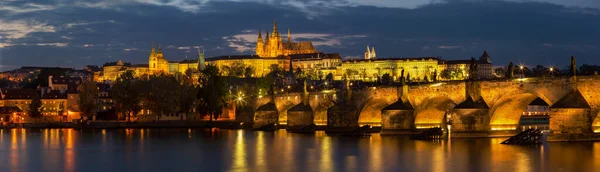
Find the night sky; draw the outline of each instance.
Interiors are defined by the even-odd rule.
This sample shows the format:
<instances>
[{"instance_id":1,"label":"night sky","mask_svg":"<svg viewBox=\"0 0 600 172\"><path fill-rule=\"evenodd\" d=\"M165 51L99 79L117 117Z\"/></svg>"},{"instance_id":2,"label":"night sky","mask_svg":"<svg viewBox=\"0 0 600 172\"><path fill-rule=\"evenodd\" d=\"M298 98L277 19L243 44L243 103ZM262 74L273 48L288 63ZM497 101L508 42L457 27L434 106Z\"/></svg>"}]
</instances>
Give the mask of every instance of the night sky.
<instances>
[{"instance_id":1,"label":"night sky","mask_svg":"<svg viewBox=\"0 0 600 172\"><path fill-rule=\"evenodd\" d=\"M379 58L391 57L439 56L445 59L466 59L480 56L484 50L488 50L495 66L504 65L511 61L516 64L566 66L571 55L575 55L579 64L587 63L600 64L600 0L503 0L495 1L477 0L249 0L86 0L86 2L67 0L43 1L0 0L0 53L3 71L24 66L55 66L81 68L86 65L101 65L105 62L122 60L134 63L146 63L153 41L162 46L165 57L169 60L181 60L195 57L198 48L203 47L207 57L225 55L253 54L258 29L272 31L273 19L277 20L279 32L285 36L289 27L294 41L312 41L318 51L339 53L345 58L361 58L367 45L374 45Z\"/></svg>"}]
</instances>

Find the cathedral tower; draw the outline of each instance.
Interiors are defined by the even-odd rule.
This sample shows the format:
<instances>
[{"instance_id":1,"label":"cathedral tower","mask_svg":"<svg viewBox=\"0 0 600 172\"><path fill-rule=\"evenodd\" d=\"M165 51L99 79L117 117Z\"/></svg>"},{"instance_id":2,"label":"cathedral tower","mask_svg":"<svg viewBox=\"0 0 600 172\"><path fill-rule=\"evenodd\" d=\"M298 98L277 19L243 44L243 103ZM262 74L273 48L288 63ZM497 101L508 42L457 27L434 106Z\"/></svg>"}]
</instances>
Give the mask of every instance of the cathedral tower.
<instances>
[{"instance_id":1,"label":"cathedral tower","mask_svg":"<svg viewBox=\"0 0 600 172\"><path fill-rule=\"evenodd\" d=\"M295 54L299 54L316 53L316 51L313 46L311 42L292 42L291 37L291 32L288 28L287 41L283 40L280 34L279 34L276 21L273 21L273 29L270 35L267 30L266 35L263 40L262 34L260 30L259 31L258 37L256 45L256 54L260 57L266 58L271 57L286 56Z\"/></svg>"},{"instance_id":2,"label":"cathedral tower","mask_svg":"<svg viewBox=\"0 0 600 172\"><path fill-rule=\"evenodd\" d=\"M154 70L156 69L157 65L157 54L155 49L154 42L152 44L151 54L150 52L149 61L149 70L153 71Z\"/></svg>"},{"instance_id":3,"label":"cathedral tower","mask_svg":"<svg viewBox=\"0 0 600 172\"><path fill-rule=\"evenodd\" d=\"M198 70L201 71L205 69L205 60L204 49L201 50L203 51L198 50Z\"/></svg>"},{"instance_id":4,"label":"cathedral tower","mask_svg":"<svg viewBox=\"0 0 600 172\"><path fill-rule=\"evenodd\" d=\"M264 54L264 45L262 37L261 31L259 28L259 31L258 35L256 48L255 52L256 52L255 54L259 56L265 55ZM268 33L267 34L268 36Z\"/></svg>"}]
</instances>

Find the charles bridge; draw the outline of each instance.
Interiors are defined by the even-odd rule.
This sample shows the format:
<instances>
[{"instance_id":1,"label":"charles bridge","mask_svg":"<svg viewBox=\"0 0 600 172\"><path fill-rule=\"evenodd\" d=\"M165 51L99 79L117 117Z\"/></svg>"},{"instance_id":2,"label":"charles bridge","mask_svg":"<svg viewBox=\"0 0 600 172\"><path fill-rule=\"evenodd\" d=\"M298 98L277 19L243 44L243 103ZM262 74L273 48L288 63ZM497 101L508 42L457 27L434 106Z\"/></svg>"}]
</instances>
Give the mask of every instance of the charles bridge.
<instances>
[{"instance_id":1,"label":"charles bridge","mask_svg":"<svg viewBox=\"0 0 600 172\"><path fill-rule=\"evenodd\" d=\"M336 92L332 91L281 94L274 97L262 97L249 100L246 105L237 107L236 116L241 122L252 122L257 125L275 122L282 124L293 124L311 122L318 125L341 126L366 125L381 126L383 134L408 134L417 132L421 129L436 127L446 128L450 120L452 136L463 137L486 137L500 135L508 135L516 133L521 115L530 102L539 97L550 105L550 139L561 140L590 140L599 138L600 126L600 90L594 90L600 88L600 76L580 76L576 77L526 78L508 80L443 82L397 87L375 87L347 92L341 91ZM332 111L339 110L333 106L347 98L343 105L353 109L338 116L344 120L332 119ZM304 111L299 116L297 111Z\"/></svg>"}]
</instances>

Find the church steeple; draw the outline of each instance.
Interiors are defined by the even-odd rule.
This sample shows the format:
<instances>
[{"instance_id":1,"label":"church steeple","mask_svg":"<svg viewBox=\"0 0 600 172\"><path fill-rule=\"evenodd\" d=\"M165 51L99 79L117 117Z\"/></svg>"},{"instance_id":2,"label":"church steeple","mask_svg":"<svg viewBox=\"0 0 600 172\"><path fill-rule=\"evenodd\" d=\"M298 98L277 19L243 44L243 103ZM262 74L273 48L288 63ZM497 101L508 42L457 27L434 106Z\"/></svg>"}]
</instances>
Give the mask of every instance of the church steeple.
<instances>
[{"instance_id":1,"label":"church steeple","mask_svg":"<svg viewBox=\"0 0 600 172\"><path fill-rule=\"evenodd\" d=\"M162 54L162 51L161 46L162 45L158 44L158 54Z\"/></svg>"},{"instance_id":2,"label":"church steeple","mask_svg":"<svg viewBox=\"0 0 600 172\"><path fill-rule=\"evenodd\" d=\"M372 48L371 53L371 57L369 58L374 59L376 58L376 54L374 46L370 47Z\"/></svg>"},{"instance_id":3,"label":"church steeple","mask_svg":"<svg viewBox=\"0 0 600 172\"><path fill-rule=\"evenodd\" d=\"M264 42L267 42L264 44L268 44L270 39L269 40L270 36L269 38L269 33L267 30L266 35L266 39L268 40Z\"/></svg>"},{"instance_id":4,"label":"church steeple","mask_svg":"<svg viewBox=\"0 0 600 172\"><path fill-rule=\"evenodd\" d=\"M154 42L152 42L151 56L156 54L155 45L154 47Z\"/></svg>"},{"instance_id":5,"label":"church steeple","mask_svg":"<svg viewBox=\"0 0 600 172\"><path fill-rule=\"evenodd\" d=\"M257 41L260 42L262 42L263 41L261 31L259 28L258 38Z\"/></svg>"},{"instance_id":6,"label":"church steeple","mask_svg":"<svg viewBox=\"0 0 600 172\"><path fill-rule=\"evenodd\" d=\"M291 35L290 30L288 27L287 41L287 43L290 43L291 41Z\"/></svg>"},{"instance_id":7,"label":"church steeple","mask_svg":"<svg viewBox=\"0 0 600 172\"><path fill-rule=\"evenodd\" d=\"M276 20L274 19L273 31L272 35L273 37L277 37L278 36L278 32L276 24Z\"/></svg>"},{"instance_id":8,"label":"church steeple","mask_svg":"<svg viewBox=\"0 0 600 172\"><path fill-rule=\"evenodd\" d=\"M203 48L201 52L199 48L198 50L198 70L201 71L205 69L205 63L204 54L204 50Z\"/></svg>"}]
</instances>

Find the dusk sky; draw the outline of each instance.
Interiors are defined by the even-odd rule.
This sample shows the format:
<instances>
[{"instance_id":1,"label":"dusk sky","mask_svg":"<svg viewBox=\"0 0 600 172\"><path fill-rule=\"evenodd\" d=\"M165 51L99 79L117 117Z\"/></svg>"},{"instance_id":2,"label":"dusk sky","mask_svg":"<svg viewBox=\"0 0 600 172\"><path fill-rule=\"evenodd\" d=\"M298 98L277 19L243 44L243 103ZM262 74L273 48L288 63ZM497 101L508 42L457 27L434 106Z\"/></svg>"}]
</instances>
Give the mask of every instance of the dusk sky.
<instances>
[{"instance_id":1,"label":"dusk sky","mask_svg":"<svg viewBox=\"0 0 600 172\"><path fill-rule=\"evenodd\" d=\"M121 60L134 63L147 63L152 41L161 44L166 59L173 61L196 57L197 48L204 47L207 57L226 55L253 54L258 30L270 31L276 18L280 34L285 34L290 27L294 41L312 41L318 51L329 53L338 52L345 58L362 58L366 45L374 45L379 58L396 57L440 56L446 59L466 59L480 56L485 49L489 52L495 66L505 65L510 61L527 65L542 64L562 67L568 65L571 54L576 56L578 64L589 63L600 64L600 0L506 0L502 1L470 0L250 0L96 0L84 1L64 0L44 1L0 0L0 56L2 60L1 70L13 69L22 66L55 66L81 68L86 65L101 65L105 62Z\"/></svg>"}]
</instances>

